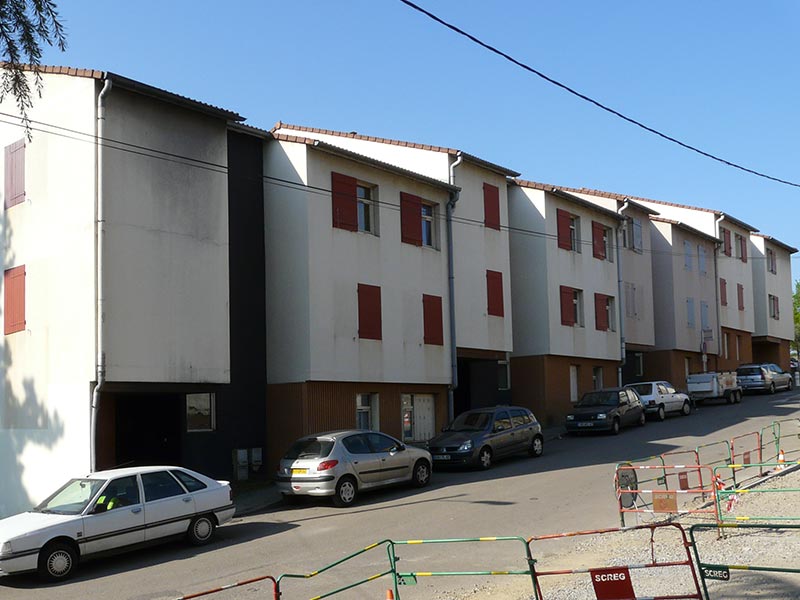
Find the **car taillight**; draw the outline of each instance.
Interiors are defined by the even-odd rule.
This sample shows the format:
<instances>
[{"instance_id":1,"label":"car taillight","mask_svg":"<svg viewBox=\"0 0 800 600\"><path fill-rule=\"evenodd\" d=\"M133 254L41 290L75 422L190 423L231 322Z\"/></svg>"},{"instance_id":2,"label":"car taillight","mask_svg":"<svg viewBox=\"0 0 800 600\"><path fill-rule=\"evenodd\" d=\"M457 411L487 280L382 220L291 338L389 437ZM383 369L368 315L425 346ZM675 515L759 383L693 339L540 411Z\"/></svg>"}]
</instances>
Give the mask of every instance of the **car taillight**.
<instances>
[{"instance_id":1,"label":"car taillight","mask_svg":"<svg viewBox=\"0 0 800 600\"><path fill-rule=\"evenodd\" d=\"M317 468L317 471L321 471L328 470L334 467L338 464L338 460L327 460L320 463Z\"/></svg>"}]
</instances>

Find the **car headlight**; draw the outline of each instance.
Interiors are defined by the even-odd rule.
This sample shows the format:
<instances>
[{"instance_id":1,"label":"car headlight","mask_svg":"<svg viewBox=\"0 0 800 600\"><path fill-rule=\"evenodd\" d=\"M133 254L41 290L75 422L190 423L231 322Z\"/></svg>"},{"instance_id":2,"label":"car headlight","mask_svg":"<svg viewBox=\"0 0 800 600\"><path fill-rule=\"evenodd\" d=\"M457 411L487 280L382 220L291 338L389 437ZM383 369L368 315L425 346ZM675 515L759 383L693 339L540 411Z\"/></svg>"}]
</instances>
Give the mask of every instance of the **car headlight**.
<instances>
[{"instance_id":1,"label":"car headlight","mask_svg":"<svg viewBox=\"0 0 800 600\"><path fill-rule=\"evenodd\" d=\"M607 419L607 415L604 413L600 413L596 415L596 419L600 420L604 420Z\"/></svg>"},{"instance_id":2,"label":"car headlight","mask_svg":"<svg viewBox=\"0 0 800 600\"><path fill-rule=\"evenodd\" d=\"M472 450L473 446L473 444L471 440L466 442L465 442L459 447L459 451L468 451Z\"/></svg>"},{"instance_id":3,"label":"car headlight","mask_svg":"<svg viewBox=\"0 0 800 600\"><path fill-rule=\"evenodd\" d=\"M573 421L575 417L573 417L575 416L570 414L566 416L566 420L569 421Z\"/></svg>"},{"instance_id":4,"label":"car headlight","mask_svg":"<svg viewBox=\"0 0 800 600\"><path fill-rule=\"evenodd\" d=\"M12 551L10 542L4 542L0 548L0 557L3 557L11 555Z\"/></svg>"}]
</instances>

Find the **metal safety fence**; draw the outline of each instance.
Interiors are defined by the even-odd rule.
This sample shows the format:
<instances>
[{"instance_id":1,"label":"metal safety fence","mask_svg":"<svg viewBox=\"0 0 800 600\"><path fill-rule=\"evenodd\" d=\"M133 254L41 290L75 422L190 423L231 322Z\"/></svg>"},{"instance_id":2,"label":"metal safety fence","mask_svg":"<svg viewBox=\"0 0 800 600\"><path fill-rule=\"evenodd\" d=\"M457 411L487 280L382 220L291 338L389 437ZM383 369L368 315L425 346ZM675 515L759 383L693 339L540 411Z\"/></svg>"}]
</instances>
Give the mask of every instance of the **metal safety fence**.
<instances>
[{"instance_id":1,"label":"metal safety fence","mask_svg":"<svg viewBox=\"0 0 800 600\"><path fill-rule=\"evenodd\" d=\"M734 486L717 489L715 495L715 510L717 522L721 524L728 522L753 521L800 521L800 515L764 514L745 514L753 510L764 510L758 505L751 507L749 503L739 500L744 498L761 495L794 494L800 493L800 488L783 487L779 486L769 487L768 481L781 481L772 477L755 487L738 487ZM715 467L714 472L716 473L725 469L744 471L751 470L761 473L781 474L787 467L787 463L760 463L758 464L733 464L725 466ZM780 506L781 502L770 503L771 506Z\"/></svg>"}]
</instances>

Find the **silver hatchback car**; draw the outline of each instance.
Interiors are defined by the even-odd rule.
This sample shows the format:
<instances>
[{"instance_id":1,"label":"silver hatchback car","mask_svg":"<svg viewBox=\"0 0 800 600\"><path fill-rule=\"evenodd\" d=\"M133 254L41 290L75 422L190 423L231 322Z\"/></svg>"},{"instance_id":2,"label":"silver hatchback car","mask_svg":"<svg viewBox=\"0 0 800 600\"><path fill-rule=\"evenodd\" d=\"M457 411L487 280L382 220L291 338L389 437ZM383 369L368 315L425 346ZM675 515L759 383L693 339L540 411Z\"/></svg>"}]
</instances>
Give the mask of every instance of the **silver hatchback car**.
<instances>
[{"instance_id":1,"label":"silver hatchback car","mask_svg":"<svg viewBox=\"0 0 800 600\"><path fill-rule=\"evenodd\" d=\"M275 479L278 489L287 501L299 495L320 496L332 496L334 504L339 507L347 507L354 503L359 492L366 490L399 483L409 482L418 487L429 485L432 468L431 454L423 449L405 445L396 439L383 433L366 430L343 430L314 434L298 439L281 460Z\"/></svg>"}]
</instances>

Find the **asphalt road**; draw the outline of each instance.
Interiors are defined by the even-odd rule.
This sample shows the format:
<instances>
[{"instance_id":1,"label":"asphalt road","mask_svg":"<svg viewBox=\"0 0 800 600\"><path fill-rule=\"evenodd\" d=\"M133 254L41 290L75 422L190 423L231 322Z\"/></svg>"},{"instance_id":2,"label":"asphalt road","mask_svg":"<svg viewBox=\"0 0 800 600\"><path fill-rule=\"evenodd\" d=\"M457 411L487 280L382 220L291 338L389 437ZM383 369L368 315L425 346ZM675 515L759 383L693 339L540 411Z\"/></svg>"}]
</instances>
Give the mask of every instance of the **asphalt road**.
<instances>
[{"instance_id":1,"label":"asphalt road","mask_svg":"<svg viewBox=\"0 0 800 600\"><path fill-rule=\"evenodd\" d=\"M324 500L310 500L291 507L279 506L219 528L216 542L204 548L194 548L177 541L82 564L75 578L56 586L44 586L32 575L0 577L0 596L5 600L58 600L113 599L151 600L172 598L264 575L311 573L381 540L451 539L496 536L527 536L619 526L613 485L614 466L620 462L696 446L759 430L774 420L800 417L800 394L788 393L746 396L740 405L705 404L689 417L671 416L664 421L626 429L618 436L591 435L554 440L546 444L544 456L537 459L520 456L497 464L489 471L436 471L432 485L422 490L399 488L362 495L358 504L350 509L337 509ZM446 571L525 570L524 547L520 541L503 542L396 545L401 571ZM283 579L281 586L284 599L310 598L389 569L386 546L380 546L341 566L309 579ZM479 593L484 578L420 577L417 586L403 588L402 599L455 597L445 590ZM273 599L271 583L261 581L208 596L216 600ZM382 600L391 581L386 577L336 597ZM562 541L536 550L546 556L564 550Z\"/></svg>"}]
</instances>

